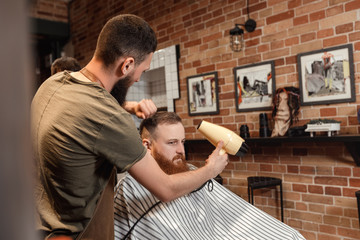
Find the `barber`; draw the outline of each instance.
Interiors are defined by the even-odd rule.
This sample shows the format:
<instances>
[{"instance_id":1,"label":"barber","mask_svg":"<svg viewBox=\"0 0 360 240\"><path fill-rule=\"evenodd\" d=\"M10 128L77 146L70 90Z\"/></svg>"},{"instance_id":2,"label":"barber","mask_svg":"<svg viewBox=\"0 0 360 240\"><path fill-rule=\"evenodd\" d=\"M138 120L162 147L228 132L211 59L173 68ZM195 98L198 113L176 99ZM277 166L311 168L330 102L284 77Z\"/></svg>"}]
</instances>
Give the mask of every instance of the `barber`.
<instances>
[{"instance_id":1,"label":"barber","mask_svg":"<svg viewBox=\"0 0 360 240\"><path fill-rule=\"evenodd\" d=\"M105 214L100 205L108 208L103 199L111 199L107 205L112 207L113 199L104 193L106 189L111 189L112 184L109 180L115 166L121 172L127 171L139 182L164 203L184 195L199 187L208 180L217 176L227 164L227 154L221 156L219 152L223 145L221 141L206 161L205 166L194 171L172 175L166 175L143 145L130 113L146 119L157 111L153 101L125 102L127 89L135 82L139 81L141 74L149 69L152 57L157 45L155 33L143 19L133 15L119 15L109 20L100 33L94 55L88 64L78 72L65 72L52 76L41 85L32 101L32 129L35 157L37 165L37 180L35 193L38 217L38 228L46 239L56 236L66 235L74 239L83 236L85 231L87 239L113 239L113 216ZM108 227L107 221L112 221L112 229ZM102 230L101 222L107 228ZM94 236L100 232L103 237Z\"/></svg>"}]
</instances>

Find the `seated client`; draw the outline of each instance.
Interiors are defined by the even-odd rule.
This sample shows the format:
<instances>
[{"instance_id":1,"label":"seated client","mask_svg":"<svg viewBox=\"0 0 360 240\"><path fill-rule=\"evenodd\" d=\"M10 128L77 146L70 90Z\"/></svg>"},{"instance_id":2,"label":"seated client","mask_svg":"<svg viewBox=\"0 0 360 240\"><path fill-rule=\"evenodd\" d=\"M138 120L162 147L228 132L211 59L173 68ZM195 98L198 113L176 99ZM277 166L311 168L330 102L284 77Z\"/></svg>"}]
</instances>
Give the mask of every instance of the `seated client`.
<instances>
[{"instance_id":1,"label":"seated client","mask_svg":"<svg viewBox=\"0 0 360 240\"><path fill-rule=\"evenodd\" d=\"M211 179L200 188L187 195L166 203L161 202L127 173L118 183L115 190L115 239L173 239L253 239L305 239L301 234L287 225L250 204L215 181ZM190 171L197 167L186 163L184 149L185 131L179 116L170 112L159 112L150 118L143 120L140 126L140 132L143 143L149 150L164 172L168 174Z\"/></svg>"}]
</instances>

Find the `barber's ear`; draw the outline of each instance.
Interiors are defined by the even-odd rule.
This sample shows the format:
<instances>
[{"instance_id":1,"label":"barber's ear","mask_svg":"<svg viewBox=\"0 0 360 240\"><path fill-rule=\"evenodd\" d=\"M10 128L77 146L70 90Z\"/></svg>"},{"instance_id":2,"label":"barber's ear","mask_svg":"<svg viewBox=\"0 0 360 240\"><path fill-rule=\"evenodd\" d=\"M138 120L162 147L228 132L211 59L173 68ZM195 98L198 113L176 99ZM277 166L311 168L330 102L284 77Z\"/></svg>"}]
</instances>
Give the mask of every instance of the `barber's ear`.
<instances>
[{"instance_id":1,"label":"barber's ear","mask_svg":"<svg viewBox=\"0 0 360 240\"><path fill-rule=\"evenodd\" d=\"M120 66L120 68L121 74L126 76L128 74L134 69L135 65L135 61L133 57L129 57L125 58L125 59Z\"/></svg>"},{"instance_id":2,"label":"barber's ear","mask_svg":"<svg viewBox=\"0 0 360 240\"><path fill-rule=\"evenodd\" d=\"M151 144L150 140L145 138L145 139L142 140L143 145L149 150L151 150Z\"/></svg>"}]
</instances>

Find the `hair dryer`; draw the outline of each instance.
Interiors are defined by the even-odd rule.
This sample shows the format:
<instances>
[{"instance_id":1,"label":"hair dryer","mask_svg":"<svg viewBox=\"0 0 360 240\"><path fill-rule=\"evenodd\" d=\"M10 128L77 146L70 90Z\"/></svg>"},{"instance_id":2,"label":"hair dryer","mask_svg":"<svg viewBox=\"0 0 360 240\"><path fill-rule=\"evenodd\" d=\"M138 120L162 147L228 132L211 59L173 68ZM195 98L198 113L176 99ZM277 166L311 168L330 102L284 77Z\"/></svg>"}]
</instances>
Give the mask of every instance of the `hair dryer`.
<instances>
[{"instance_id":1,"label":"hair dryer","mask_svg":"<svg viewBox=\"0 0 360 240\"><path fill-rule=\"evenodd\" d=\"M221 154L227 153L233 155L239 156L240 157L246 154L249 148L243 139L232 131L228 129L218 125L202 120L200 124L198 125L197 129L205 136L207 140L215 146L217 146L217 144L221 139L224 143L223 148L220 153Z\"/></svg>"}]
</instances>

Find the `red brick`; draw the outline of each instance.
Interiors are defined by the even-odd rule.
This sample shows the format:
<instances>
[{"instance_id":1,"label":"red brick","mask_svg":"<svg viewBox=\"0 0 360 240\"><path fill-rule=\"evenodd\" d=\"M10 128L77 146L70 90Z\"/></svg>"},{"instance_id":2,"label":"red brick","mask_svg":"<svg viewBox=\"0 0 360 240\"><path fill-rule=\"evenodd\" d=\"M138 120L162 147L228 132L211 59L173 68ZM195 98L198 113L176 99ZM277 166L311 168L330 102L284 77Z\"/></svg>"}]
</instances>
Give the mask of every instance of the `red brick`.
<instances>
[{"instance_id":1,"label":"red brick","mask_svg":"<svg viewBox=\"0 0 360 240\"><path fill-rule=\"evenodd\" d=\"M357 117L353 117L349 116L348 119L349 126L354 125L358 125L359 124L358 121Z\"/></svg>"},{"instance_id":2,"label":"red brick","mask_svg":"<svg viewBox=\"0 0 360 240\"><path fill-rule=\"evenodd\" d=\"M333 204L333 198L331 197L321 195L307 194L302 194L302 200L306 202L310 202L324 204Z\"/></svg>"},{"instance_id":3,"label":"red brick","mask_svg":"<svg viewBox=\"0 0 360 240\"><path fill-rule=\"evenodd\" d=\"M318 236L317 240L341 240L341 238L336 236L327 235L323 234L318 234Z\"/></svg>"},{"instance_id":4,"label":"red brick","mask_svg":"<svg viewBox=\"0 0 360 240\"><path fill-rule=\"evenodd\" d=\"M260 171L271 172L272 172L272 165L266 164L260 164Z\"/></svg>"},{"instance_id":5,"label":"red brick","mask_svg":"<svg viewBox=\"0 0 360 240\"><path fill-rule=\"evenodd\" d=\"M356 0L353 0L353 1L346 4L345 5L345 11L351 11L357 9L359 9L360 7L360 1Z\"/></svg>"},{"instance_id":6,"label":"red brick","mask_svg":"<svg viewBox=\"0 0 360 240\"><path fill-rule=\"evenodd\" d=\"M352 169L353 173L353 177L360 177L360 168L358 167L359 168L354 168Z\"/></svg>"},{"instance_id":7,"label":"red brick","mask_svg":"<svg viewBox=\"0 0 360 240\"><path fill-rule=\"evenodd\" d=\"M321 30L317 32L317 38L325 38L331 36L335 35L334 34L334 31L331 27L331 29L327 29Z\"/></svg>"},{"instance_id":8,"label":"red brick","mask_svg":"<svg viewBox=\"0 0 360 240\"><path fill-rule=\"evenodd\" d=\"M351 42L360 40L360 31L358 32L357 32L349 34L349 41L351 41Z\"/></svg>"},{"instance_id":9,"label":"red brick","mask_svg":"<svg viewBox=\"0 0 360 240\"><path fill-rule=\"evenodd\" d=\"M325 195L330 195L341 196L341 188L331 187L325 187Z\"/></svg>"},{"instance_id":10,"label":"red brick","mask_svg":"<svg viewBox=\"0 0 360 240\"><path fill-rule=\"evenodd\" d=\"M309 211L312 212L325 214L325 205L320 205L316 203L317 204L309 203Z\"/></svg>"},{"instance_id":11,"label":"red brick","mask_svg":"<svg viewBox=\"0 0 360 240\"><path fill-rule=\"evenodd\" d=\"M292 0L288 2L288 8L290 9L295 8L301 6L302 1L300 0Z\"/></svg>"},{"instance_id":12,"label":"red brick","mask_svg":"<svg viewBox=\"0 0 360 240\"><path fill-rule=\"evenodd\" d=\"M219 69L232 68L236 66L237 65L237 61L235 60L231 60L233 61L221 62L217 64L216 63L216 68Z\"/></svg>"},{"instance_id":13,"label":"red brick","mask_svg":"<svg viewBox=\"0 0 360 240\"><path fill-rule=\"evenodd\" d=\"M317 184L329 185L342 186L347 186L347 178L337 177L318 177L318 176L314 178L314 182Z\"/></svg>"},{"instance_id":14,"label":"red brick","mask_svg":"<svg viewBox=\"0 0 360 240\"><path fill-rule=\"evenodd\" d=\"M282 173L286 173L286 166L280 165L274 165L272 166L273 168L273 172Z\"/></svg>"},{"instance_id":15,"label":"red brick","mask_svg":"<svg viewBox=\"0 0 360 240\"><path fill-rule=\"evenodd\" d=\"M315 169L314 167L306 166L300 166L300 173L303 174L313 174L315 173Z\"/></svg>"},{"instance_id":16,"label":"red brick","mask_svg":"<svg viewBox=\"0 0 360 240\"><path fill-rule=\"evenodd\" d=\"M287 168L287 172L290 173L298 173L299 171L299 167L298 166L294 166L288 165Z\"/></svg>"},{"instance_id":17,"label":"red brick","mask_svg":"<svg viewBox=\"0 0 360 240\"><path fill-rule=\"evenodd\" d=\"M323 43L324 47L327 47L339 45L347 43L347 38L344 34L344 36L339 36L329 39L325 39Z\"/></svg>"},{"instance_id":18,"label":"red brick","mask_svg":"<svg viewBox=\"0 0 360 240\"><path fill-rule=\"evenodd\" d=\"M304 211L307 211L308 210L307 205L307 204L300 202L296 202L296 208L295 206L296 210Z\"/></svg>"},{"instance_id":19,"label":"red brick","mask_svg":"<svg viewBox=\"0 0 360 240\"><path fill-rule=\"evenodd\" d=\"M291 57L286 57L286 65L295 64L297 63L297 56L289 56Z\"/></svg>"},{"instance_id":20,"label":"red brick","mask_svg":"<svg viewBox=\"0 0 360 240\"><path fill-rule=\"evenodd\" d=\"M349 219L342 218L338 216L336 216L324 215L323 219L323 223L336 226L338 227L341 226L346 227L350 226L350 222Z\"/></svg>"},{"instance_id":21,"label":"red brick","mask_svg":"<svg viewBox=\"0 0 360 240\"><path fill-rule=\"evenodd\" d=\"M338 235L343 236L350 238L356 239L360 239L360 233L359 229L355 229L343 228L339 227L338 230Z\"/></svg>"},{"instance_id":22,"label":"red brick","mask_svg":"<svg viewBox=\"0 0 360 240\"><path fill-rule=\"evenodd\" d=\"M281 66L285 64L285 62L283 58L279 58L281 59L276 59L275 61L275 65L276 67Z\"/></svg>"},{"instance_id":23,"label":"red brick","mask_svg":"<svg viewBox=\"0 0 360 240\"><path fill-rule=\"evenodd\" d=\"M197 68L196 70L198 74L202 73L211 72L209 71L214 71L215 69L215 65L213 64L211 65L205 66Z\"/></svg>"},{"instance_id":24,"label":"red brick","mask_svg":"<svg viewBox=\"0 0 360 240\"><path fill-rule=\"evenodd\" d=\"M254 38L256 39L252 39L245 42L245 46L247 47L256 46L260 43L260 39L258 38Z\"/></svg>"},{"instance_id":25,"label":"red brick","mask_svg":"<svg viewBox=\"0 0 360 240\"><path fill-rule=\"evenodd\" d=\"M225 22L225 16L219 16L219 17L211 19L211 20L205 23L206 27L211 27L218 24Z\"/></svg>"},{"instance_id":26,"label":"red brick","mask_svg":"<svg viewBox=\"0 0 360 240\"><path fill-rule=\"evenodd\" d=\"M326 9L326 16L329 17L339 14L344 12L343 5L340 5L336 6Z\"/></svg>"},{"instance_id":27,"label":"red brick","mask_svg":"<svg viewBox=\"0 0 360 240\"><path fill-rule=\"evenodd\" d=\"M191 13L191 17L193 18L198 17L206 13L207 11L207 9L206 8L203 8L196 10Z\"/></svg>"},{"instance_id":28,"label":"red brick","mask_svg":"<svg viewBox=\"0 0 360 240\"><path fill-rule=\"evenodd\" d=\"M323 10L313 13L310 14L310 22L318 21L319 20L325 18L325 12L326 11Z\"/></svg>"},{"instance_id":29,"label":"red brick","mask_svg":"<svg viewBox=\"0 0 360 240\"><path fill-rule=\"evenodd\" d=\"M290 46L294 45L299 44L299 37L296 36L296 37L289 38L285 40L285 46Z\"/></svg>"},{"instance_id":30,"label":"red brick","mask_svg":"<svg viewBox=\"0 0 360 240\"><path fill-rule=\"evenodd\" d=\"M351 176L351 168L341 167L334 167L334 175L343 176Z\"/></svg>"},{"instance_id":31,"label":"red brick","mask_svg":"<svg viewBox=\"0 0 360 240\"><path fill-rule=\"evenodd\" d=\"M309 22L308 15L304 15L304 16L297 17L293 19L293 22L294 26L295 26L307 23Z\"/></svg>"},{"instance_id":32,"label":"red brick","mask_svg":"<svg viewBox=\"0 0 360 240\"><path fill-rule=\"evenodd\" d=\"M352 32L354 28L353 25L353 23L348 23L346 24L341 25L337 26L336 26L335 30L336 34L340 34L350 32Z\"/></svg>"},{"instance_id":33,"label":"red brick","mask_svg":"<svg viewBox=\"0 0 360 240\"><path fill-rule=\"evenodd\" d=\"M310 33L308 33L301 35L301 42L306 42L316 39L316 33L314 32Z\"/></svg>"},{"instance_id":34,"label":"red brick","mask_svg":"<svg viewBox=\"0 0 360 240\"><path fill-rule=\"evenodd\" d=\"M323 194L323 188L322 186L312 185L308 185L308 191L311 193L319 194Z\"/></svg>"},{"instance_id":35,"label":"red brick","mask_svg":"<svg viewBox=\"0 0 360 240\"><path fill-rule=\"evenodd\" d=\"M294 11L292 10L288 11L269 17L266 19L266 23L269 25L273 23L274 23L288 19L293 18L294 16Z\"/></svg>"},{"instance_id":36,"label":"red brick","mask_svg":"<svg viewBox=\"0 0 360 240\"><path fill-rule=\"evenodd\" d=\"M321 108L320 111L320 115L321 117L336 116L337 110L336 112L336 108Z\"/></svg>"},{"instance_id":37,"label":"red brick","mask_svg":"<svg viewBox=\"0 0 360 240\"><path fill-rule=\"evenodd\" d=\"M282 40L278 40L280 41L275 41L271 42L271 43L270 45L272 50L282 48L284 47L284 41Z\"/></svg>"},{"instance_id":38,"label":"red brick","mask_svg":"<svg viewBox=\"0 0 360 240\"><path fill-rule=\"evenodd\" d=\"M355 196L355 192L359 190L358 188L345 188L344 186L343 191L343 196L349 197L353 197Z\"/></svg>"},{"instance_id":39,"label":"red brick","mask_svg":"<svg viewBox=\"0 0 360 240\"><path fill-rule=\"evenodd\" d=\"M293 191L302 192L307 192L307 188L306 185L302 184L294 184L296 183L292 184L292 189Z\"/></svg>"},{"instance_id":40,"label":"red brick","mask_svg":"<svg viewBox=\"0 0 360 240\"><path fill-rule=\"evenodd\" d=\"M321 232L335 235L336 233L336 228L334 226L324 225L320 225L319 227L319 231Z\"/></svg>"},{"instance_id":41,"label":"red brick","mask_svg":"<svg viewBox=\"0 0 360 240\"><path fill-rule=\"evenodd\" d=\"M351 187L360 187L360 178L350 178L349 181Z\"/></svg>"},{"instance_id":42,"label":"red brick","mask_svg":"<svg viewBox=\"0 0 360 240\"><path fill-rule=\"evenodd\" d=\"M249 12L252 13L265 8L267 7L267 5L266 1L262 2L261 2L257 4L249 6ZM243 14L247 14L247 8L244 8L243 10Z\"/></svg>"}]
</instances>

